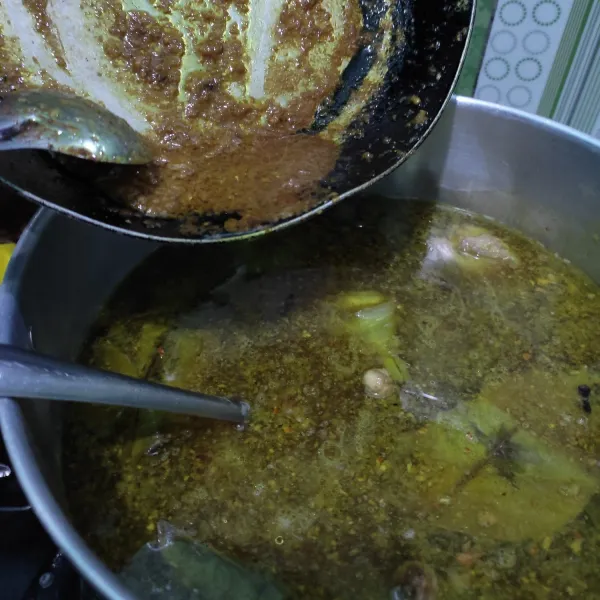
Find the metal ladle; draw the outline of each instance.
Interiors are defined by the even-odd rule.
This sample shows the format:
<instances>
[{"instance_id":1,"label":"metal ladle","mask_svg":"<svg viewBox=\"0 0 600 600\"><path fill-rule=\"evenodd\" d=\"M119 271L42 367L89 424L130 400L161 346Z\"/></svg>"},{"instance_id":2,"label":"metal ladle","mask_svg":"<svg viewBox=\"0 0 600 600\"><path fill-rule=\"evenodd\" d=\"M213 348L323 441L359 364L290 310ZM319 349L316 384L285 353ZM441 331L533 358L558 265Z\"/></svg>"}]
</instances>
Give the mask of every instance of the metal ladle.
<instances>
[{"instance_id":1,"label":"metal ladle","mask_svg":"<svg viewBox=\"0 0 600 600\"><path fill-rule=\"evenodd\" d=\"M40 149L94 161L126 165L145 164L152 160L153 154L149 143L124 120L99 105L84 98L48 90L29 90L20 92L12 92L1 97L0 104L0 150Z\"/></svg>"},{"instance_id":2,"label":"metal ladle","mask_svg":"<svg viewBox=\"0 0 600 600\"><path fill-rule=\"evenodd\" d=\"M32 351L25 350L8 345L0 344L0 397L68 401L112 405L177 413L240 423L244 423L249 419L250 407L246 402L206 395L183 390L52 358Z\"/></svg>"}]
</instances>

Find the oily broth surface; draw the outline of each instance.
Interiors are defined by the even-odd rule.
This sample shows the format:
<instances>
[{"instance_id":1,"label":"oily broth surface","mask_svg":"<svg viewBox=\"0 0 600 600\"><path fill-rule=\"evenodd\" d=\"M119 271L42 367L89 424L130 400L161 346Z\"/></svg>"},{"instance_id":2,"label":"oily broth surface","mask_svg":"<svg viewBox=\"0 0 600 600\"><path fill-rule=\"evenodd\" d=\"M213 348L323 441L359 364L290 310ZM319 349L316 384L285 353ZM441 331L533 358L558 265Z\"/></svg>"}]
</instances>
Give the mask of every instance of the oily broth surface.
<instances>
[{"instance_id":1,"label":"oily broth surface","mask_svg":"<svg viewBox=\"0 0 600 600\"><path fill-rule=\"evenodd\" d=\"M600 437L594 398L599 391L600 295L596 284L572 267L521 235L464 212L418 203L396 208L399 214L385 218L387 204L370 199L368 209L354 204L281 236L233 247L191 251L172 248L151 258L116 295L91 338L86 358L95 365L199 391L244 397L253 407L252 423L243 433L228 424L125 410L72 406L65 443L66 484L75 521L96 550L117 570L145 543L155 538L157 521L164 520L228 557L268 572L285 585L291 598L388 598L391 588L414 585L419 573L436 580L422 598L462 598L600 598L595 557L600 549L600 502L596 499ZM389 353L399 356L409 374L397 392L384 399L365 396L362 380L365 370L382 367ZM365 338L347 304L369 303L375 294L393 307L392 336ZM590 386L592 413L583 411L578 385Z\"/></svg>"}]
</instances>

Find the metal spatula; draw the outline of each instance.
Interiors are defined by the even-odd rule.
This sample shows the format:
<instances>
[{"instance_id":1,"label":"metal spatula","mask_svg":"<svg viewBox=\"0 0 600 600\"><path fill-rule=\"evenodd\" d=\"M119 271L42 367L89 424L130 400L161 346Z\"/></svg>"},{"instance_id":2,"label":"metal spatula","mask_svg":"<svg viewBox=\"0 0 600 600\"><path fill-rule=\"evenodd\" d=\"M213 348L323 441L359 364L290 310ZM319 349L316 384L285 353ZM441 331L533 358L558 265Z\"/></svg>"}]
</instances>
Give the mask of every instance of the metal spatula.
<instances>
[{"instance_id":1,"label":"metal spatula","mask_svg":"<svg viewBox=\"0 0 600 600\"><path fill-rule=\"evenodd\" d=\"M126 165L144 164L152 161L152 153L149 143L124 120L97 104L81 97L48 90L30 90L5 94L0 101L0 150L40 149L94 161Z\"/></svg>"}]
</instances>

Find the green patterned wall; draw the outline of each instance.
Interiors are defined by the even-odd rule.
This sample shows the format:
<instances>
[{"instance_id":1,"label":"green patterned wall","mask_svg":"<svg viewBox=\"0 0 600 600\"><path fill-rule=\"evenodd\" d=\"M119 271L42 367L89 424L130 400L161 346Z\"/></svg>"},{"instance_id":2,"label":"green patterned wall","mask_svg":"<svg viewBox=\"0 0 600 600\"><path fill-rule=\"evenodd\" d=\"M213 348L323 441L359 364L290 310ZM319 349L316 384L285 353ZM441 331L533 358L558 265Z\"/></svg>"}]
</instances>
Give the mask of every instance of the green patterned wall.
<instances>
[{"instance_id":1,"label":"green patterned wall","mask_svg":"<svg viewBox=\"0 0 600 600\"><path fill-rule=\"evenodd\" d=\"M455 91L456 94L471 96L474 92L488 38L490 28L497 0L477 0L476 18L468 53L465 62L464 66Z\"/></svg>"},{"instance_id":2,"label":"green patterned wall","mask_svg":"<svg viewBox=\"0 0 600 600\"><path fill-rule=\"evenodd\" d=\"M467 63L457 91L463 94L472 94L477 98L545 116L600 138L600 0L499 0L495 2L479 0L478 23ZM486 46L482 58L482 45Z\"/></svg>"}]
</instances>

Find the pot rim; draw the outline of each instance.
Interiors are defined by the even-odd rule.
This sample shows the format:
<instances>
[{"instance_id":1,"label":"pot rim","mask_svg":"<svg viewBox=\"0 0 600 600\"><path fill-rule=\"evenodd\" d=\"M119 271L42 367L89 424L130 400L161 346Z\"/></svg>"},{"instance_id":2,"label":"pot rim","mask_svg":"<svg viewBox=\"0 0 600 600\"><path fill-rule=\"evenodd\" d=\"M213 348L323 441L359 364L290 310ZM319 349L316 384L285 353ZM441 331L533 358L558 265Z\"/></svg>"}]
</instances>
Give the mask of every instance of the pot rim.
<instances>
[{"instance_id":1,"label":"pot rim","mask_svg":"<svg viewBox=\"0 0 600 600\"><path fill-rule=\"evenodd\" d=\"M61 507L41 473L33 445L29 443L30 435L20 402L10 398L0 398L0 427L9 456L21 486L35 513L58 547L65 553L88 582L107 599L138 600L120 581L118 577L101 561L86 543L69 520L65 510ZM36 244L54 218L66 218L46 208L41 208L27 227L17 245L6 272L4 282L0 287L0 342L23 347L23 331L18 328L23 321L18 304L22 286L22 279ZM569 138L597 153L600 152L600 140L549 119L514 109L471 98L454 96L446 110L458 107L470 111L490 113L495 117L516 121L551 132L561 138Z\"/></svg>"},{"instance_id":2,"label":"pot rim","mask_svg":"<svg viewBox=\"0 0 600 600\"><path fill-rule=\"evenodd\" d=\"M38 458L30 441L31 437L20 402L11 398L0 398L0 430L15 474L35 514L54 542L67 556L82 575L107 600L141 600L130 592L90 548L71 523L64 508L60 505L38 466ZM51 209L43 208L38 211L23 233L16 247L6 272L4 281L0 287L0 342L24 347L22 329L19 336L19 325L24 322L18 305L18 299L21 288L21 279L26 269L30 254L52 220L57 217Z\"/></svg>"}]
</instances>

